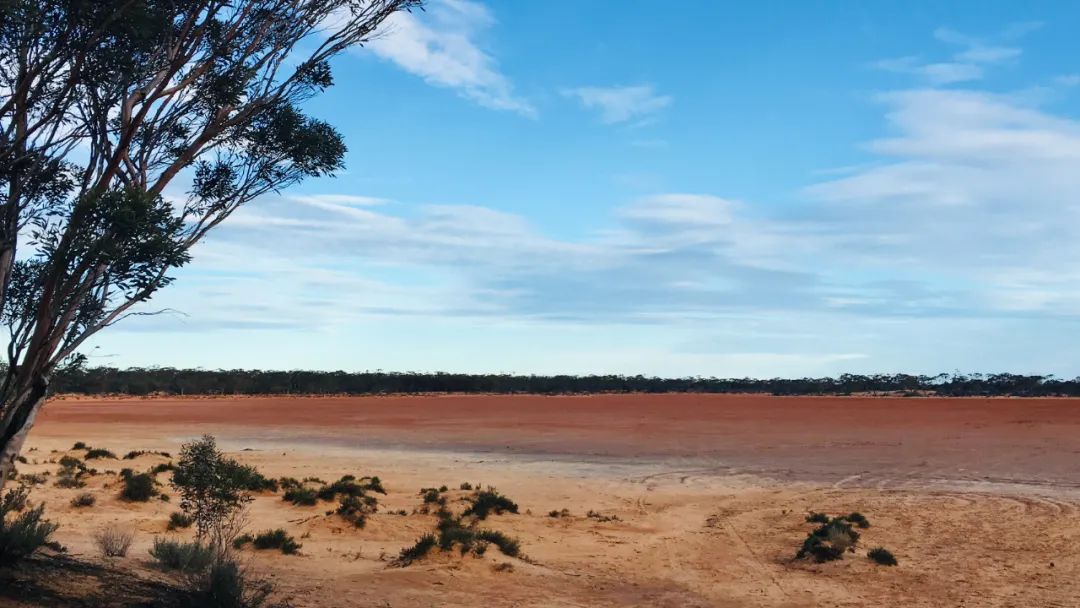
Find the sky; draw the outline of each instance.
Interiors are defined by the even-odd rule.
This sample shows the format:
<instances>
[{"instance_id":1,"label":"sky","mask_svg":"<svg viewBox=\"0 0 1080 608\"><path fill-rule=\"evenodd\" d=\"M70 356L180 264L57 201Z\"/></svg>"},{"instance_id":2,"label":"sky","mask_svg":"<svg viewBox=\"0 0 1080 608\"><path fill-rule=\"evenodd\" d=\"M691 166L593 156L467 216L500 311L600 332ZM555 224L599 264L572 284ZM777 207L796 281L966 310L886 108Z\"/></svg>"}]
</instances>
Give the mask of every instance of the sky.
<instances>
[{"instance_id":1,"label":"sky","mask_svg":"<svg viewBox=\"0 0 1080 608\"><path fill-rule=\"evenodd\" d=\"M430 0L426 11L396 15L377 39L334 62L335 87L308 104L307 111L336 125L349 147L346 170L252 202L195 249L195 260L150 305L173 313L127 320L97 337L85 354L97 365L242 368L787 377L863 373L1009 372L1080 375L1080 74L1079 4L1068 2L743 2Z\"/></svg>"}]
</instances>

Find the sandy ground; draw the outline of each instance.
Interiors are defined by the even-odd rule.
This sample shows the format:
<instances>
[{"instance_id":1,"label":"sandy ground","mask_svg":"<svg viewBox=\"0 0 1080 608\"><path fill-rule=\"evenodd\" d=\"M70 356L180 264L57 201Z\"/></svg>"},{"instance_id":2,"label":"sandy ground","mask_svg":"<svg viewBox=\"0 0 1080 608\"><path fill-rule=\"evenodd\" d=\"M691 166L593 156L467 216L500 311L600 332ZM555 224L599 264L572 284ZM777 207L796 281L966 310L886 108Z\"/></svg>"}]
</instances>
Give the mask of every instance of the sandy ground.
<instances>
[{"instance_id":1,"label":"sandy ground","mask_svg":"<svg viewBox=\"0 0 1080 608\"><path fill-rule=\"evenodd\" d=\"M389 492L365 528L359 531L326 512L335 506L295 507L270 494L258 496L251 508L252 530L284 527L304 544L299 557L245 550L253 568L273 577L283 595L299 607L330 606L1080 606L1080 399L778 398L761 396L627 395L579 397L483 396L341 398L71 399L49 403L32 436L23 472L56 471L56 461L78 440L122 454L137 449L176 451L183 440L210 431L232 455L272 476L380 475ZM508 558L491 550L481 559L442 553L406 568L389 567L399 550L434 528L434 517L418 513L420 488L465 482L494 485L521 505L521 514L490 517L488 526L519 537L528 560ZM137 528L136 547L116 563L151 573L147 550L154 536L187 534L164 530L174 503L122 503L114 476L97 475L84 490L37 486L33 498L47 501L51 517L63 525L55 536L76 555L98 561L91 535L112 521ZM838 514L858 510L873 522L862 538L863 549L839 562L813 564L791 559L810 526L802 520L809 510ZM879 567L865 558L865 549L882 544L901 560L896 568ZM97 461L98 469L148 468L167 459L144 455L133 461ZM82 490L97 495L97 505L76 511L68 501ZM605 523L584 516L590 509L619 518ZM572 517L550 518L547 512L565 508Z\"/></svg>"}]
</instances>

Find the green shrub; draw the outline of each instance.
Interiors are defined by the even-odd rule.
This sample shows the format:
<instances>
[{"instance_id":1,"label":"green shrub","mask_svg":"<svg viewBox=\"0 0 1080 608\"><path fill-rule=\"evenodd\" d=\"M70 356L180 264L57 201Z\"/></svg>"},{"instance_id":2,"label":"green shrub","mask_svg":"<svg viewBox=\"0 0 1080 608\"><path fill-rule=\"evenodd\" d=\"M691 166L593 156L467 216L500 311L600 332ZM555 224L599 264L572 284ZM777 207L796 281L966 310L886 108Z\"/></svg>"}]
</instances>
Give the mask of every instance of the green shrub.
<instances>
[{"instance_id":1,"label":"green shrub","mask_svg":"<svg viewBox=\"0 0 1080 608\"><path fill-rule=\"evenodd\" d=\"M564 508L560 510L553 510L548 513L548 516L552 518L558 518L569 517L570 513L568 509Z\"/></svg>"},{"instance_id":2,"label":"green shrub","mask_svg":"<svg viewBox=\"0 0 1080 608\"><path fill-rule=\"evenodd\" d=\"M469 482L462 482L459 487L460 490L472 491L473 487Z\"/></svg>"},{"instance_id":3,"label":"green shrub","mask_svg":"<svg viewBox=\"0 0 1080 608\"><path fill-rule=\"evenodd\" d=\"M362 528L366 525L367 515L374 512L376 508L376 498L369 496L361 496L345 495L340 499L340 503L336 513L340 516L354 524L355 527Z\"/></svg>"},{"instance_id":4,"label":"green shrub","mask_svg":"<svg viewBox=\"0 0 1080 608\"><path fill-rule=\"evenodd\" d=\"M72 449L75 450L83 450L88 449L88 447L86 443L81 441L77 441L73 446Z\"/></svg>"},{"instance_id":5,"label":"green shrub","mask_svg":"<svg viewBox=\"0 0 1080 608\"><path fill-rule=\"evenodd\" d=\"M43 546L47 546L50 536L57 530L57 525L43 519L44 503L32 508L27 508L28 488L20 487L8 490L0 500L0 566L6 566L31 555ZM13 517L9 515L19 511L19 515Z\"/></svg>"},{"instance_id":6,"label":"green shrub","mask_svg":"<svg viewBox=\"0 0 1080 608\"><path fill-rule=\"evenodd\" d=\"M63 488L80 488L86 486L82 478L89 473L83 462L76 458L68 456L64 456L59 461L61 468L57 473L57 480L55 486Z\"/></svg>"},{"instance_id":7,"label":"green shrub","mask_svg":"<svg viewBox=\"0 0 1080 608\"><path fill-rule=\"evenodd\" d=\"M240 549L249 543L253 542L254 538L251 534L244 534L234 539L232 545L234 549Z\"/></svg>"},{"instance_id":8,"label":"green shrub","mask_svg":"<svg viewBox=\"0 0 1080 608\"><path fill-rule=\"evenodd\" d=\"M165 539L155 538L150 553L154 560L165 569L184 572L195 572L205 570L213 560L214 553L210 548L197 543L186 543Z\"/></svg>"},{"instance_id":9,"label":"green shrub","mask_svg":"<svg viewBox=\"0 0 1080 608\"><path fill-rule=\"evenodd\" d=\"M120 496L122 500L133 502L147 502L156 494L153 477L148 473L129 473L122 476L123 486Z\"/></svg>"},{"instance_id":10,"label":"green shrub","mask_svg":"<svg viewBox=\"0 0 1080 608\"><path fill-rule=\"evenodd\" d=\"M485 519L490 513L501 514L504 512L514 513L518 513L518 505L503 495L493 488L486 490L478 491L470 498L472 505L462 514L467 516L471 515L481 520Z\"/></svg>"},{"instance_id":11,"label":"green shrub","mask_svg":"<svg viewBox=\"0 0 1080 608\"><path fill-rule=\"evenodd\" d=\"M194 518L186 513L180 512L174 512L170 514L167 530L185 529L190 527L194 522Z\"/></svg>"},{"instance_id":12,"label":"green shrub","mask_svg":"<svg viewBox=\"0 0 1080 608\"><path fill-rule=\"evenodd\" d=\"M85 457L86 460L99 459L115 459L117 458L115 454L109 450L100 448L93 448L88 451Z\"/></svg>"},{"instance_id":13,"label":"green shrub","mask_svg":"<svg viewBox=\"0 0 1080 608\"><path fill-rule=\"evenodd\" d=\"M476 533L476 539L488 542L498 547L502 553L510 557L518 557L520 554L520 542L516 539L508 536L502 532L490 530L481 530Z\"/></svg>"},{"instance_id":14,"label":"green shrub","mask_svg":"<svg viewBox=\"0 0 1080 608\"><path fill-rule=\"evenodd\" d=\"M233 558L214 559L207 568L187 578L187 593L179 599L180 608L278 608L287 608L289 604L267 604L273 591L273 585L266 580L252 579L249 572L242 568Z\"/></svg>"},{"instance_id":15,"label":"green shrub","mask_svg":"<svg viewBox=\"0 0 1080 608\"><path fill-rule=\"evenodd\" d=\"M812 513L806 520L810 521L812 515L814 523L820 523L818 527L808 534L802 545L796 554L796 559L811 557L818 562L823 562L841 559L846 551L853 551L860 538L859 533L854 530L852 525L845 516L833 518L824 517L824 523L819 516L824 514Z\"/></svg>"},{"instance_id":16,"label":"green shrub","mask_svg":"<svg viewBox=\"0 0 1080 608\"><path fill-rule=\"evenodd\" d=\"M267 478L251 465L241 464L234 461L227 461L223 473L228 478L231 485L240 489L255 492L269 491L274 492L279 490L278 480Z\"/></svg>"},{"instance_id":17,"label":"green shrub","mask_svg":"<svg viewBox=\"0 0 1080 608\"><path fill-rule=\"evenodd\" d=\"M589 510L586 515L587 518L595 520L599 522L621 521L618 516L612 515L605 515L601 513L594 510Z\"/></svg>"},{"instance_id":18,"label":"green shrub","mask_svg":"<svg viewBox=\"0 0 1080 608\"><path fill-rule=\"evenodd\" d=\"M18 477L18 481L23 484L31 486L44 484L47 479L47 473L41 474L31 474L23 474Z\"/></svg>"},{"instance_id":19,"label":"green shrub","mask_svg":"<svg viewBox=\"0 0 1080 608\"><path fill-rule=\"evenodd\" d=\"M809 523L815 523L826 524L830 522L830 518L826 513L811 512L806 516L805 521Z\"/></svg>"},{"instance_id":20,"label":"green shrub","mask_svg":"<svg viewBox=\"0 0 1080 608\"><path fill-rule=\"evenodd\" d=\"M841 518L844 519L860 528L869 528L870 524L866 517L858 512L853 512Z\"/></svg>"},{"instance_id":21,"label":"green shrub","mask_svg":"<svg viewBox=\"0 0 1080 608\"><path fill-rule=\"evenodd\" d=\"M281 477L278 481L280 488L284 490L288 490L298 488L302 486L302 483L298 480L292 477Z\"/></svg>"},{"instance_id":22,"label":"green shrub","mask_svg":"<svg viewBox=\"0 0 1080 608\"><path fill-rule=\"evenodd\" d=\"M894 566L898 565L898 562L893 554L888 550L882 547L878 547L870 550L867 554L869 558L878 564L888 566Z\"/></svg>"},{"instance_id":23,"label":"green shrub","mask_svg":"<svg viewBox=\"0 0 1080 608\"><path fill-rule=\"evenodd\" d=\"M421 492L424 504L432 504L436 503L441 504L445 504L445 498L442 498L437 488L423 488Z\"/></svg>"},{"instance_id":24,"label":"green shrub","mask_svg":"<svg viewBox=\"0 0 1080 608\"><path fill-rule=\"evenodd\" d=\"M77 508L89 507L95 505L96 499L91 493L81 493L70 501L71 506Z\"/></svg>"},{"instance_id":25,"label":"green shrub","mask_svg":"<svg viewBox=\"0 0 1080 608\"><path fill-rule=\"evenodd\" d=\"M283 554L294 554L298 552L302 545L296 542L294 538L287 534L285 530L279 528L274 530L269 530L254 536L253 544L256 549L280 549Z\"/></svg>"},{"instance_id":26,"label":"green shrub","mask_svg":"<svg viewBox=\"0 0 1080 608\"><path fill-rule=\"evenodd\" d=\"M299 506L312 506L318 503L318 495L316 490L300 486L291 488L285 491L283 495L283 500Z\"/></svg>"},{"instance_id":27,"label":"green shrub","mask_svg":"<svg viewBox=\"0 0 1080 608\"><path fill-rule=\"evenodd\" d=\"M407 566L417 560L425 556L436 546L437 542L435 536L431 534L425 534L417 540L413 546L402 549L395 563L400 566Z\"/></svg>"},{"instance_id":28,"label":"green shrub","mask_svg":"<svg viewBox=\"0 0 1080 608\"><path fill-rule=\"evenodd\" d=\"M24 456L20 455L16 457L16 461L22 464L29 464L29 463L28 459Z\"/></svg>"},{"instance_id":29,"label":"green shrub","mask_svg":"<svg viewBox=\"0 0 1080 608\"><path fill-rule=\"evenodd\" d=\"M162 463L158 464L151 468L149 472L154 475L170 471L174 471L176 468L174 464L171 461L167 463Z\"/></svg>"}]
</instances>

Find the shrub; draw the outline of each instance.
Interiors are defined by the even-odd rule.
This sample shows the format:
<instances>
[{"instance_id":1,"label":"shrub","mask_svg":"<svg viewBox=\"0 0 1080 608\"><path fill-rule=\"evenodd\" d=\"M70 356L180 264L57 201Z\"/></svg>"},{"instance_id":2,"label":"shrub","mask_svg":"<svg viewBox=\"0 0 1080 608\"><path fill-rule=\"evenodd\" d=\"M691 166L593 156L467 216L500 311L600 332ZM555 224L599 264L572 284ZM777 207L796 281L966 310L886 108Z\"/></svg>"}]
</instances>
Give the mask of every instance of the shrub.
<instances>
[{"instance_id":1,"label":"shrub","mask_svg":"<svg viewBox=\"0 0 1080 608\"><path fill-rule=\"evenodd\" d=\"M287 534L285 530L279 528L274 530L269 530L254 536L253 544L256 549L280 549L283 554L294 554L298 552L302 545L296 542L294 538Z\"/></svg>"},{"instance_id":2,"label":"shrub","mask_svg":"<svg viewBox=\"0 0 1080 608\"><path fill-rule=\"evenodd\" d=\"M20 455L16 457L16 461L22 464L29 464L29 463L28 459L24 456Z\"/></svg>"},{"instance_id":3,"label":"shrub","mask_svg":"<svg viewBox=\"0 0 1080 608\"><path fill-rule=\"evenodd\" d=\"M520 542L516 539L508 536L502 532L490 530L481 530L476 533L476 538L483 541L490 543L498 547L503 554L512 557L518 557L520 554Z\"/></svg>"},{"instance_id":4,"label":"shrub","mask_svg":"<svg viewBox=\"0 0 1080 608\"><path fill-rule=\"evenodd\" d=\"M183 445L178 463L172 477L172 485L180 493L180 508L192 517L197 530L197 537L202 538L241 509L251 498L242 492L241 484L246 473L239 464L226 458L217 448L215 437L206 435L201 438Z\"/></svg>"},{"instance_id":5,"label":"shrub","mask_svg":"<svg viewBox=\"0 0 1080 608\"><path fill-rule=\"evenodd\" d=\"M194 523L194 519L189 515L182 512L174 512L170 514L167 530L174 530L184 528L189 528Z\"/></svg>"},{"instance_id":6,"label":"shrub","mask_svg":"<svg viewBox=\"0 0 1080 608\"><path fill-rule=\"evenodd\" d=\"M280 488L286 490L298 488L302 486L302 483L298 480L292 477L281 477L278 481Z\"/></svg>"},{"instance_id":7,"label":"shrub","mask_svg":"<svg viewBox=\"0 0 1080 608\"><path fill-rule=\"evenodd\" d=\"M154 475L170 471L174 471L176 468L174 464L171 461L167 463L161 463L151 468L149 472Z\"/></svg>"},{"instance_id":8,"label":"shrub","mask_svg":"<svg viewBox=\"0 0 1080 608\"><path fill-rule=\"evenodd\" d=\"M893 554L888 550L882 547L878 547L870 550L867 554L869 558L878 564L888 566L894 566L898 565L898 562Z\"/></svg>"},{"instance_id":9,"label":"shrub","mask_svg":"<svg viewBox=\"0 0 1080 608\"><path fill-rule=\"evenodd\" d=\"M459 487L460 490L472 491L473 487L469 482L462 482Z\"/></svg>"},{"instance_id":10,"label":"shrub","mask_svg":"<svg viewBox=\"0 0 1080 608\"><path fill-rule=\"evenodd\" d=\"M811 512L806 516L805 521L808 523L815 523L826 524L830 522L830 518L826 513Z\"/></svg>"},{"instance_id":11,"label":"shrub","mask_svg":"<svg viewBox=\"0 0 1080 608\"><path fill-rule=\"evenodd\" d=\"M123 458L123 459L127 460L134 459L140 456L147 455L156 455L161 456L167 458L171 458L170 453L162 451L138 450L134 450L127 453Z\"/></svg>"},{"instance_id":12,"label":"shrub","mask_svg":"<svg viewBox=\"0 0 1080 608\"><path fill-rule=\"evenodd\" d=\"M283 500L299 506L312 506L318 503L318 493L313 489L300 486L286 490L283 496Z\"/></svg>"},{"instance_id":13,"label":"shrub","mask_svg":"<svg viewBox=\"0 0 1080 608\"><path fill-rule=\"evenodd\" d=\"M85 486L83 478L88 472L83 462L76 458L68 456L64 456L59 461L61 468L57 473L57 480L55 486L63 488L80 488Z\"/></svg>"},{"instance_id":14,"label":"shrub","mask_svg":"<svg viewBox=\"0 0 1080 608\"><path fill-rule=\"evenodd\" d=\"M568 509L564 508L560 510L553 510L548 513L548 517L555 518L569 517L570 513ZM593 514L594 512L589 511Z\"/></svg>"},{"instance_id":15,"label":"shrub","mask_svg":"<svg viewBox=\"0 0 1080 608\"><path fill-rule=\"evenodd\" d=\"M844 519L860 528L869 528L870 524L866 517L858 512L854 512L842 517Z\"/></svg>"},{"instance_id":16,"label":"shrub","mask_svg":"<svg viewBox=\"0 0 1080 608\"><path fill-rule=\"evenodd\" d=\"M374 512L376 508L376 501L374 497L368 496L362 496L346 495L341 498L339 506L336 513L359 528L365 527L367 515Z\"/></svg>"},{"instance_id":17,"label":"shrub","mask_svg":"<svg viewBox=\"0 0 1080 608\"><path fill-rule=\"evenodd\" d=\"M518 505L503 495L493 488L476 492L471 498L472 505L462 514L467 516L472 515L481 520L486 519L489 513L502 514L503 512L518 513Z\"/></svg>"},{"instance_id":18,"label":"shrub","mask_svg":"<svg viewBox=\"0 0 1080 608\"><path fill-rule=\"evenodd\" d=\"M201 571L207 568L213 559L214 553L210 548L197 543L187 543L164 539L155 538L153 546L149 553L159 565L168 570L187 572Z\"/></svg>"},{"instance_id":19,"label":"shrub","mask_svg":"<svg viewBox=\"0 0 1080 608\"><path fill-rule=\"evenodd\" d=\"M613 515L609 516L601 513L594 510L589 510L586 515L587 518L595 520L599 522L621 521L618 517Z\"/></svg>"},{"instance_id":20,"label":"shrub","mask_svg":"<svg viewBox=\"0 0 1080 608\"><path fill-rule=\"evenodd\" d=\"M289 604L267 604L274 587L269 581L251 578L250 574L234 560L227 557L213 560L208 567L192 576L188 576L187 591L180 604L183 608L272 608L279 606L286 608Z\"/></svg>"},{"instance_id":21,"label":"shrub","mask_svg":"<svg viewBox=\"0 0 1080 608\"><path fill-rule=\"evenodd\" d=\"M244 546L254 541L253 535L249 534L244 534L234 539L232 545L234 549L240 549Z\"/></svg>"},{"instance_id":22,"label":"shrub","mask_svg":"<svg viewBox=\"0 0 1080 608\"><path fill-rule=\"evenodd\" d=\"M118 524L112 524L94 535L94 539L102 555L108 557L122 557L126 555L134 539L134 530L129 527L122 526Z\"/></svg>"},{"instance_id":23,"label":"shrub","mask_svg":"<svg viewBox=\"0 0 1080 608\"><path fill-rule=\"evenodd\" d=\"M72 507L78 508L94 506L96 499L91 493L82 493L72 499L70 503Z\"/></svg>"},{"instance_id":24,"label":"shrub","mask_svg":"<svg viewBox=\"0 0 1080 608\"><path fill-rule=\"evenodd\" d=\"M435 488L426 488L421 490L424 504L431 504L436 503L441 504L445 504L445 499L441 497L439 491Z\"/></svg>"},{"instance_id":25,"label":"shrub","mask_svg":"<svg viewBox=\"0 0 1080 608\"><path fill-rule=\"evenodd\" d=\"M255 492L269 491L274 492L278 491L279 485L277 480L268 478L263 475L253 466L239 463L230 460L225 462L223 469L223 473L228 479L231 486L244 490Z\"/></svg>"},{"instance_id":26,"label":"shrub","mask_svg":"<svg viewBox=\"0 0 1080 608\"><path fill-rule=\"evenodd\" d=\"M100 448L93 448L88 451L85 457L86 460L99 459L115 459L117 458L115 454L109 450Z\"/></svg>"},{"instance_id":27,"label":"shrub","mask_svg":"<svg viewBox=\"0 0 1080 608\"><path fill-rule=\"evenodd\" d=\"M413 562L425 556L436 546L437 542L435 536L431 534L425 534L418 539L413 546L409 547L403 548L395 562L398 566L407 566Z\"/></svg>"},{"instance_id":28,"label":"shrub","mask_svg":"<svg viewBox=\"0 0 1080 608\"><path fill-rule=\"evenodd\" d=\"M796 559L811 557L818 562L824 562L843 558L844 551L853 551L860 537L859 533L855 531L845 516L833 518L824 517L825 521L821 522L822 517L815 517L822 514L811 513L815 523L821 524L809 534L796 554ZM811 521L809 515L806 520Z\"/></svg>"},{"instance_id":29,"label":"shrub","mask_svg":"<svg viewBox=\"0 0 1080 608\"><path fill-rule=\"evenodd\" d=\"M25 487L9 489L0 500L0 566L9 565L36 552L39 548L49 544L49 538L57 528L57 525L43 519L44 503L28 509L27 500L29 489ZM9 517L13 512L22 511L17 517Z\"/></svg>"},{"instance_id":30,"label":"shrub","mask_svg":"<svg viewBox=\"0 0 1080 608\"><path fill-rule=\"evenodd\" d=\"M88 449L88 447L86 443L81 441L77 441L73 446L72 449L75 450L83 450Z\"/></svg>"},{"instance_id":31,"label":"shrub","mask_svg":"<svg viewBox=\"0 0 1080 608\"><path fill-rule=\"evenodd\" d=\"M137 474L129 473L122 476L123 482L123 487L120 495L121 499L132 502L146 502L155 495L154 480L152 476L148 473L143 473Z\"/></svg>"}]
</instances>

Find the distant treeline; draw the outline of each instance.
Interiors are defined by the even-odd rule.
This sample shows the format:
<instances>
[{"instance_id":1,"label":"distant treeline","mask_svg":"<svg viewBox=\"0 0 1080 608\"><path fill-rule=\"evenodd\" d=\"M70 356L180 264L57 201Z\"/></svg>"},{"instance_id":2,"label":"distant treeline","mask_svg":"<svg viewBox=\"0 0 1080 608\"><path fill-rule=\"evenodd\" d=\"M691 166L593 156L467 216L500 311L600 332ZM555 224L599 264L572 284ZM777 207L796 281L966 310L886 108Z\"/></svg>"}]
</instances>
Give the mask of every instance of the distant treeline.
<instances>
[{"instance_id":1,"label":"distant treeline","mask_svg":"<svg viewBox=\"0 0 1080 608\"><path fill-rule=\"evenodd\" d=\"M573 376L569 375L542 376L534 375L385 372L222 370L147 368L75 367L56 372L52 382L52 393L147 395L157 393L180 395L335 394L353 395L427 393L565 394L600 393L758 393L781 395L839 395L865 393L886 393L910 395L971 396L1080 396L1080 378L1067 380L1046 376L1006 374L942 374L933 376L900 374L855 375L845 374L835 378L765 379L744 378L738 379L706 377L669 378L610 375Z\"/></svg>"}]
</instances>

